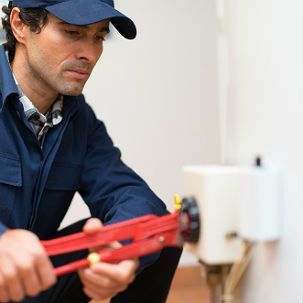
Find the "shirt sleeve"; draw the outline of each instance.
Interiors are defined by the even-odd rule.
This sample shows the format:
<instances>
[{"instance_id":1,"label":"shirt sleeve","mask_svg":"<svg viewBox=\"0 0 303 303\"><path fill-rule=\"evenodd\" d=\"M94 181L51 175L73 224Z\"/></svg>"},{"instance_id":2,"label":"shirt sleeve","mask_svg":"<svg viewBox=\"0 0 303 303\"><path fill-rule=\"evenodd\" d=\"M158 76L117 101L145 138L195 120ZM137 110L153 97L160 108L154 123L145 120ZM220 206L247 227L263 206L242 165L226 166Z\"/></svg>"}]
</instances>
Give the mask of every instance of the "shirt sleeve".
<instances>
[{"instance_id":1,"label":"shirt sleeve","mask_svg":"<svg viewBox=\"0 0 303 303\"><path fill-rule=\"evenodd\" d=\"M93 127L89 135L83 169L81 176L81 188L79 192L88 206L92 215L100 218L105 225L121 221L148 214L163 215L167 213L166 205L156 196L143 179L139 176L121 160L121 154L119 149L113 145L113 143L107 132L105 125L101 121L97 120L92 110L90 116L91 122ZM156 260L159 254L154 254L140 260L143 266Z\"/></svg>"}]
</instances>

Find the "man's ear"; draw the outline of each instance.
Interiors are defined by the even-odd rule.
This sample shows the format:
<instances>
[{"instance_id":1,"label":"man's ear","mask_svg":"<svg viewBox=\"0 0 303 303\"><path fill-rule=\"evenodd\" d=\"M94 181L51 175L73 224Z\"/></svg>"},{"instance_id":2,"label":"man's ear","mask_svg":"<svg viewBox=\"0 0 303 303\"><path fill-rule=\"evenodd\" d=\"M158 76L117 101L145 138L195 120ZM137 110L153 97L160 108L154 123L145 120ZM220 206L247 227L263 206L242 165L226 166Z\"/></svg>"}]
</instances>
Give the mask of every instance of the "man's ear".
<instances>
[{"instance_id":1,"label":"man's ear","mask_svg":"<svg viewBox=\"0 0 303 303\"><path fill-rule=\"evenodd\" d=\"M24 24L20 17L20 9L18 8L13 8L10 15L10 22L12 30L13 33L16 39L19 43L24 44L25 40L25 31L27 30L28 26Z\"/></svg>"}]
</instances>

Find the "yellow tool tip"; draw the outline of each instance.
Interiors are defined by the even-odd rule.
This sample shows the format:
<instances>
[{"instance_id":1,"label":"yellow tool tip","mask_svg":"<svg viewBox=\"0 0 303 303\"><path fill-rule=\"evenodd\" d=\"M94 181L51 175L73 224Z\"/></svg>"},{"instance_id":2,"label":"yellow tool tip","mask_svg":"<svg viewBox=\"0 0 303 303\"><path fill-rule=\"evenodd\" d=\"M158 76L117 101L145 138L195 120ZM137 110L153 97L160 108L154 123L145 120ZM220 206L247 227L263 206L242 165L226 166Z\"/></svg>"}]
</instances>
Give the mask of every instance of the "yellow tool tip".
<instances>
[{"instance_id":1,"label":"yellow tool tip","mask_svg":"<svg viewBox=\"0 0 303 303\"><path fill-rule=\"evenodd\" d=\"M175 211L179 211L181 208L182 201L181 197L177 194L175 194L174 197L174 203L175 201L174 205L174 209Z\"/></svg>"}]
</instances>

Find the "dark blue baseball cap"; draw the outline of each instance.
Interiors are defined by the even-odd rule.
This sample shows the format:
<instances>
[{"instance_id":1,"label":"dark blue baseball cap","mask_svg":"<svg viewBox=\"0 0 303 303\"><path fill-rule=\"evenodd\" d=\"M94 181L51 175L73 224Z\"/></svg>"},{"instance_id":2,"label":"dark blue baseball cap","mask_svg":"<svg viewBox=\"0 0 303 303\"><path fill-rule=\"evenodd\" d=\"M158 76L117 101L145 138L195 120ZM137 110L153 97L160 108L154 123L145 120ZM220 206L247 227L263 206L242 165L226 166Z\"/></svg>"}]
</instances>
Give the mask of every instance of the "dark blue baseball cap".
<instances>
[{"instance_id":1,"label":"dark blue baseball cap","mask_svg":"<svg viewBox=\"0 0 303 303\"><path fill-rule=\"evenodd\" d=\"M114 8L114 4L113 0L12 0L9 4L10 7L28 8L43 8L58 18L69 24L78 25L86 25L109 19L114 26L120 33L123 36L128 39L134 39L136 36L136 27L133 21Z\"/></svg>"}]
</instances>

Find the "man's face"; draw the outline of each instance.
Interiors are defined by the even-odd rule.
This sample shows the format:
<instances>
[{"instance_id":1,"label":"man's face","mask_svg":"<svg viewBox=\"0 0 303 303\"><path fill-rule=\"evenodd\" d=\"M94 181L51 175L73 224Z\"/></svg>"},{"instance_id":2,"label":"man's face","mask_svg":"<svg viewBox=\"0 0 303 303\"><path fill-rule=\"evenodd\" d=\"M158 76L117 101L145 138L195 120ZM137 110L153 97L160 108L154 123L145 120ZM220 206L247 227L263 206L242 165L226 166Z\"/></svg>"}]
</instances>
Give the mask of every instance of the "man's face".
<instances>
[{"instance_id":1,"label":"man's face","mask_svg":"<svg viewBox=\"0 0 303 303\"><path fill-rule=\"evenodd\" d=\"M40 82L42 87L51 91L65 95L79 95L82 91L84 86L103 51L103 42L105 37L108 32L109 21L107 20L89 25L85 26L76 26L68 24L50 14L48 16L48 23L42 28L40 33L33 33L28 29L25 43L26 57L24 63L28 70L29 79Z\"/></svg>"}]
</instances>

